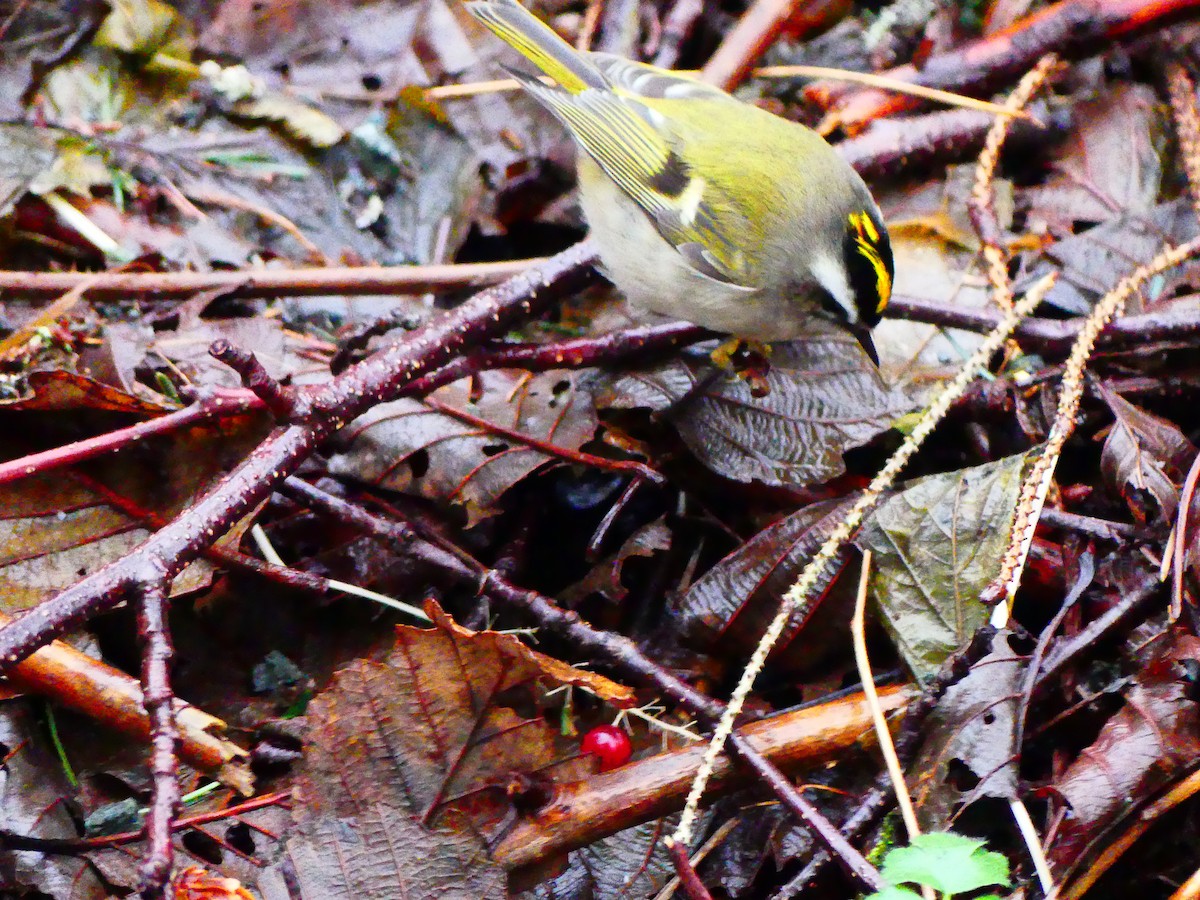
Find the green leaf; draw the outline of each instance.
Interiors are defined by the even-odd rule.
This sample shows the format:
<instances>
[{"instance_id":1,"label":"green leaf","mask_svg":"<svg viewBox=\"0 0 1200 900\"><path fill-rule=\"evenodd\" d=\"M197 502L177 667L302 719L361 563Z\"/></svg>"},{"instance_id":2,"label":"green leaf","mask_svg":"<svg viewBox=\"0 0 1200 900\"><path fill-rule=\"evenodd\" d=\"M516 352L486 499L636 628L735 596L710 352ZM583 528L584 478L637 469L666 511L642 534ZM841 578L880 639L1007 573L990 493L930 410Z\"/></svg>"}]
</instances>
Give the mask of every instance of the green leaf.
<instances>
[{"instance_id":1,"label":"green leaf","mask_svg":"<svg viewBox=\"0 0 1200 900\"><path fill-rule=\"evenodd\" d=\"M984 841L949 832L932 832L917 836L908 847L897 848L888 854L881 869L881 876L890 883L913 883L927 885L947 895L953 895L989 886L1009 886L1009 865L1004 855L984 849Z\"/></svg>"},{"instance_id":2,"label":"green leaf","mask_svg":"<svg viewBox=\"0 0 1200 900\"><path fill-rule=\"evenodd\" d=\"M886 501L864 526L856 543L875 554L870 588L888 629L909 667L920 677L935 673L947 656L962 646L987 619L991 611L979 600L981 591L999 574L1000 560L1008 544L1027 453L980 466L914 480Z\"/></svg>"},{"instance_id":3,"label":"green leaf","mask_svg":"<svg viewBox=\"0 0 1200 900\"><path fill-rule=\"evenodd\" d=\"M878 892L872 894L864 898L864 900L922 900L921 895L907 888L890 886Z\"/></svg>"}]
</instances>

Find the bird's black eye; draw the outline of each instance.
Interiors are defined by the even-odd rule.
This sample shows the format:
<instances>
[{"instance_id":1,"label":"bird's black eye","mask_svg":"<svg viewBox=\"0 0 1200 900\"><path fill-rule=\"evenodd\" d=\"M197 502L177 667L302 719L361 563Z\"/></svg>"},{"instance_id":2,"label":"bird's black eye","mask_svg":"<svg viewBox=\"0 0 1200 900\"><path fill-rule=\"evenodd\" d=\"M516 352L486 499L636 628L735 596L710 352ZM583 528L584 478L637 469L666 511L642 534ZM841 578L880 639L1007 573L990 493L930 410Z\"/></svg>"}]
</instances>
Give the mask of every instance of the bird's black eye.
<instances>
[{"instance_id":1,"label":"bird's black eye","mask_svg":"<svg viewBox=\"0 0 1200 900\"><path fill-rule=\"evenodd\" d=\"M874 326L878 321L891 296L894 266L890 242L884 226L865 211L849 216L843 244L843 254L849 281L862 322L868 326Z\"/></svg>"}]
</instances>

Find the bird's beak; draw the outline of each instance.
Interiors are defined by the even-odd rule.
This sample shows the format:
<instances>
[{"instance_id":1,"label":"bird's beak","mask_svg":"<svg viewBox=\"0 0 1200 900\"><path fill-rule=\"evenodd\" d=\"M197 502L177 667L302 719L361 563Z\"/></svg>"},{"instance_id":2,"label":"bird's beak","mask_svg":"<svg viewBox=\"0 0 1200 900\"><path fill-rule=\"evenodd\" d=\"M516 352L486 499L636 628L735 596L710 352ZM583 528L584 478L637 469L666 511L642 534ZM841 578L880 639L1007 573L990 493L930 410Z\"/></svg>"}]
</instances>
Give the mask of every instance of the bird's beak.
<instances>
[{"instance_id":1,"label":"bird's beak","mask_svg":"<svg viewBox=\"0 0 1200 900\"><path fill-rule=\"evenodd\" d=\"M850 330L874 365L878 367L879 363L878 355L873 340L871 327L862 324L850 325Z\"/></svg>"}]
</instances>

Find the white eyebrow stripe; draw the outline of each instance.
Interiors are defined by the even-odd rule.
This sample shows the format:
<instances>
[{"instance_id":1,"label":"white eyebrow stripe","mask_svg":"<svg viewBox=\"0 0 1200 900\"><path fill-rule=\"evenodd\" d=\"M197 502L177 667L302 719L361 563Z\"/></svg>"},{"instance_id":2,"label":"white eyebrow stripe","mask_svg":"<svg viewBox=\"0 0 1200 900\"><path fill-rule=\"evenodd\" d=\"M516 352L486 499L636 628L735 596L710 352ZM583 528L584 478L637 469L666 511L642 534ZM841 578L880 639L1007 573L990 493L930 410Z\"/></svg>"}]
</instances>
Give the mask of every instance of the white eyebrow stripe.
<instances>
[{"instance_id":1,"label":"white eyebrow stripe","mask_svg":"<svg viewBox=\"0 0 1200 900\"><path fill-rule=\"evenodd\" d=\"M816 255L811 264L811 270L819 283L830 295L834 301L843 311L847 322L852 325L858 324L860 318L853 291L849 283L847 274L843 266L826 254Z\"/></svg>"}]
</instances>

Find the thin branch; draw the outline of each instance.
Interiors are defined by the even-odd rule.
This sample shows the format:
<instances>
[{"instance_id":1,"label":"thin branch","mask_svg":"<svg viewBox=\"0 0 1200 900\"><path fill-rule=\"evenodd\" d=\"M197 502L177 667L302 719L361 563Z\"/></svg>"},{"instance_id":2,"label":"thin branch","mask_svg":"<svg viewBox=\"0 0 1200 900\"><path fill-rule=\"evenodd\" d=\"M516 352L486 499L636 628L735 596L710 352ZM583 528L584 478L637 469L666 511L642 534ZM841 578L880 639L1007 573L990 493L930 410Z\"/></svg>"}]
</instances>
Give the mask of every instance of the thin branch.
<instances>
[{"instance_id":1,"label":"thin branch","mask_svg":"<svg viewBox=\"0 0 1200 900\"><path fill-rule=\"evenodd\" d=\"M375 294L421 294L432 291L482 287L544 265L547 260L532 259L493 263L431 265L425 266L373 266L195 272L172 272L150 273L118 272L101 273L0 271L0 291L11 297L37 297L58 296L86 283L89 298L106 300L126 300L131 298L184 299L199 292L220 289L235 297L261 297Z\"/></svg>"},{"instance_id":2,"label":"thin branch","mask_svg":"<svg viewBox=\"0 0 1200 900\"><path fill-rule=\"evenodd\" d=\"M144 702L151 726L151 757L152 795L144 826L149 847L140 869L140 896L145 900L165 900L173 863L171 836L174 821L180 807L177 748L179 736L174 707L174 694L170 687L169 670L174 653L166 616L168 579L164 570L149 570L140 576L138 630L143 649L142 674Z\"/></svg>"},{"instance_id":3,"label":"thin branch","mask_svg":"<svg viewBox=\"0 0 1200 900\"><path fill-rule=\"evenodd\" d=\"M555 296L549 285L576 285L587 278L586 269L595 255L589 243L582 242L537 268L477 295L307 395L311 412L303 423L278 428L246 460L173 521L125 557L102 568L0 630L0 669L9 667L65 631L116 605L147 568L162 567L171 579L265 498L277 483L297 468L324 440L377 403L395 398L408 384L448 363L466 348L503 333L509 326L548 306Z\"/></svg>"}]
</instances>

